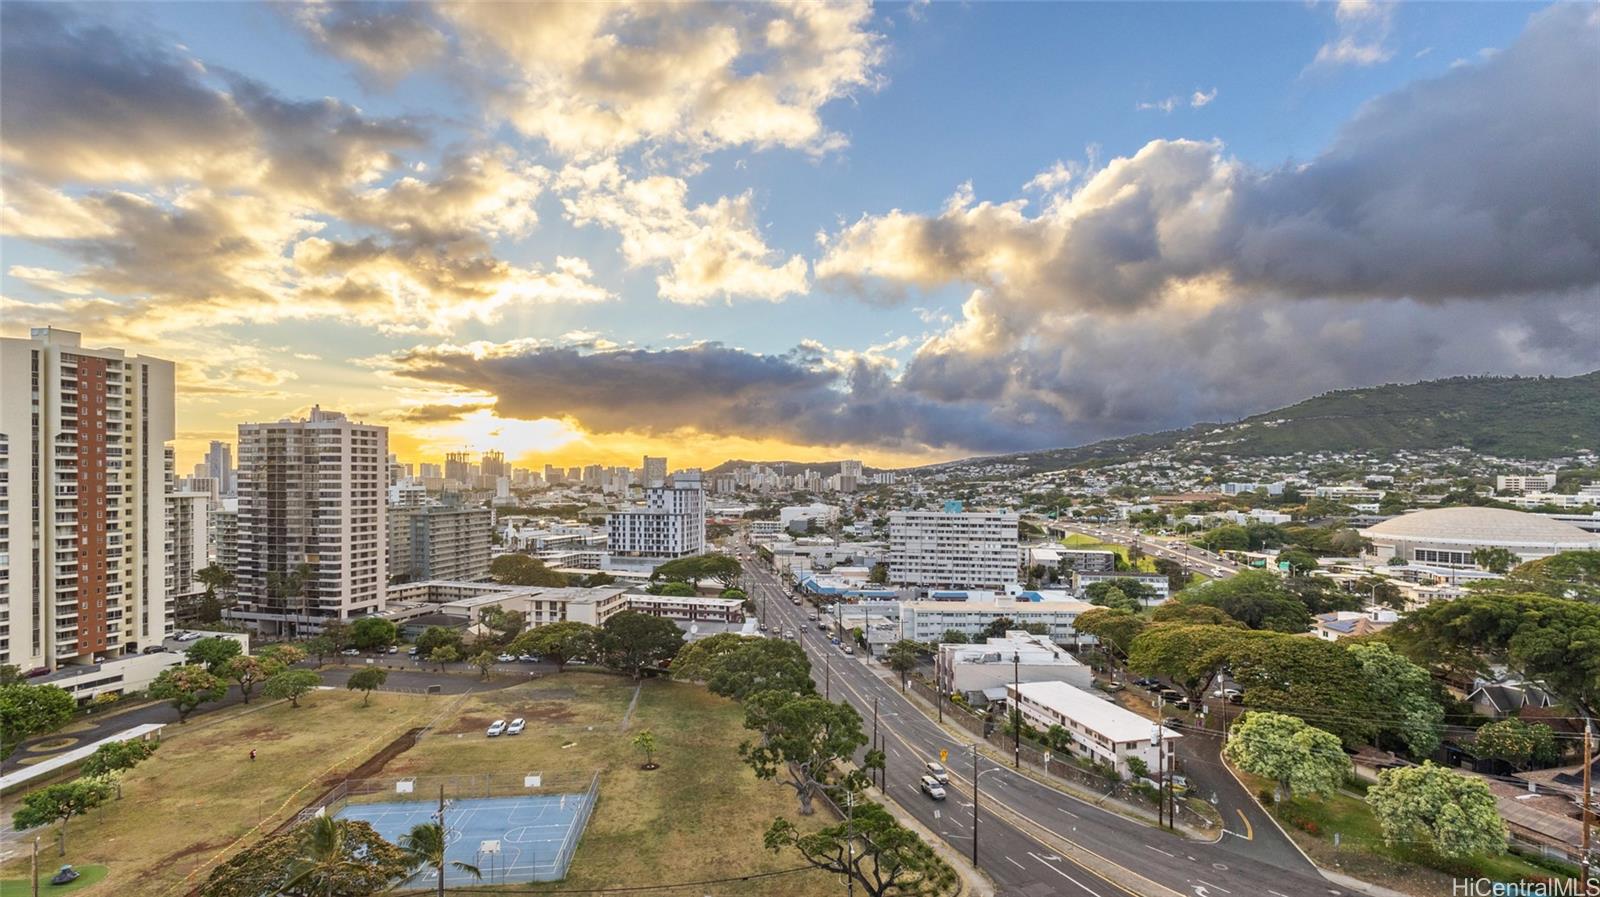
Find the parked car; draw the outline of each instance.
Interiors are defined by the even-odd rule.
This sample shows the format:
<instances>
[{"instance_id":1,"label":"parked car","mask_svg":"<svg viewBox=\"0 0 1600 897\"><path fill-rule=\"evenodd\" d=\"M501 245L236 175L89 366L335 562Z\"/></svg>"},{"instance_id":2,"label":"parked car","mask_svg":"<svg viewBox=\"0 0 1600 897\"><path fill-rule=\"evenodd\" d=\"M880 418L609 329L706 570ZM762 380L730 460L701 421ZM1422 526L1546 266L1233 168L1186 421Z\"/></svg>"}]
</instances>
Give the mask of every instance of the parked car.
<instances>
[{"instance_id":1,"label":"parked car","mask_svg":"<svg viewBox=\"0 0 1600 897\"><path fill-rule=\"evenodd\" d=\"M946 791L944 786L936 779L932 775L920 777L919 784L920 790L931 798L937 800L944 800L946 797Z\"/></svg>"},{"instance_id":2,"label":"parked car","mask_svg":"<svg viewBox=\"0 0 1600 897\"><path fill-rule=\"evenodd\" d=\"M507 653L504 653L497 655L496 660L502 663L508 663L513 662L517 659L514 655Z\"/></svg>"},{"instance_id":3,"label":"parked car","mask_svg":"<svg viewBox=\"0 0 1600 897\"><path fill-rule=\"evenodd\" d=\"M854 651L852 646L848 644L844 644L842 648L843 653L847 655L853 655Z\"/></svg>"},{"instance_id":4,"label":"parked car","mask_svg":"<svg viewBox=\"0 0 1600 897\"><path fill-rule=\"evenodd\" d=\"M419 648L415 646L411 646L407 651L408 655L414 657L419 654Z\"/></svg>"},{"instance_id":5,"label":"parked car","mask_svg":"<svg viewBox=\"0 0 1600 897\"><path fill-rule=\"evenodd\" d=\"M344 656L359 656L362 652L358 649L354 648L346 648L339 653Z\"/></svg>"},{"instance_id":6,"label":"parked car","mask_svg":"<svg viewBox=\"0 0 1600 897\"><path fill-rule=\"evenodd\" d=\"M529 663L538 662L541 658L537 655L525 653L518 655L518 662Z\"/></svg>"},{"instance_id":7,"label":"parked car","mask_svg":"<svg viewBox=\"0 0 1600 897\"><path fill-rule=\"evenodd\" d=\"M489 726L486 733L488 737L496 737L504 733L507 728L507 722L504 720L497 720Z\"/></svg>"},{"instance_id":8,"label":"parked car","mask_svg":"<svg viewBox=\"0 0 1600 897\"><path fill-rule=\"evenodd\" d=\"M948 771L941 763L929 761L925 766L927 774L931 776L941 784L949 784L949 779Z\"/></svg>"},{"instance_id":9,"label":"parked car","mask_svg":"<svg viewBox=\"0 0 1600 897\"><path fill-rule=\"evenodd\" d=\"M506 728L505 733L509 735L517 735L522 733L525 729L526 723L524 718L514 718Z\"/></svg>"},{"instance_id":10,"label":"parked car","mask_svg":"<svg viewBox=\"0 0 1600 897\"><path fill-rule=\"evenodd\" d=\"M397 645L392 645L388 647L386 654L392 655L397 654L399 649Z\"/></svg>"}]
</instances>

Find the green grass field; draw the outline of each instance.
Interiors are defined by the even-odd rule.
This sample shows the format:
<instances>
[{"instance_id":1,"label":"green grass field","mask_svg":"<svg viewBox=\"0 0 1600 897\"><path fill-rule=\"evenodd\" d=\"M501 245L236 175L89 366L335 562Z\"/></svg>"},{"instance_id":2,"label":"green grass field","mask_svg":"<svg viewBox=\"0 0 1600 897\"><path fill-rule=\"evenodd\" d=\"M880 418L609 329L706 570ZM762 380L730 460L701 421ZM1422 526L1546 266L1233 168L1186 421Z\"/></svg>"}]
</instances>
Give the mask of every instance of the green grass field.
<instances>
[{"instance_id":1,"label":"green grass field","mask_svg":"<svg viewBox=\"0 0 1600 897\"><path fill-rule=\"evenodd\" d=\"M1128 559L1128 546L1113 543L1105 543L1087 535L1076 533L1070 533L1061 539L1063 545L1070 548L1085 550L1099 550L1115 552L1125 563ZM1137 570L1144 572L1155 572L1154 562L1152 558L1146 556L1140 558L1135 566Z\"/></svg>"},{"instance_id":2,"label":"green grass field","mask_svg":"<svg viewBox=\"0 0 1600 897\"><path fill-rule=\"evenodd\" d=\"M1554 876L1554 872L1511 853L1460 860L1446 859L1419 845L1385 845L1381 828L1365 802L1358 796L1343 792L1325 798L1311 797L1286 799L1273 808L1273 813L1293 839L1319 864L1368 881L1425 897L1449 892L1452 878L1483 877L1498 881L1538 880ZM1266 780L1243 773L1241 777L1255 794L1272 787ZM1336 833L1340 844L1334 847Z\"/></svg>"},{"instance_id":3,"label":"green grass field","mask_svg":"<svg viewBox=\"0 0 1600 897\"><path fill-rule=\"evenodd\" d=\"M105 880L79 886L79 894L137 897L182 893L233 846L253 840L262 821L285 817L313 798L323 781L353 767L411 726L420 725L443 705L441 698L375 693L370 707L361 707L361 696L340 689L305 695L298 710L283 702L253 703L245 714L227 710L222 718L196 717L189 724L168 726L158 753L124 777L124 796L69 823L66 856L58 856L54 828L42 829L40 864L52 870L67 862L82 867L105 865ZM24 855L0 865L0 875L19 880L28 874L28 859ZM7 822L23 794L7 794L1 808ZM253 763L247 756L253 747L259 754ZM7 826L6 840L18 838Z\"/></svg>"},{"instance_id":4,"label":"green grass field","mask_svg":"<svg viewBox=\"0 0 1600 897\"><path fill-rule=\"evenodd\" d=\"M739 706L693 685L661 680L646 680L626 730L621 726L636 684L624 678L593 673L569 673L475 696L414 748L392 761L382 774L384 778L415 776L423 788L429 776L460 775L466 772L581 776L598 768L601 776L600 800L565 881L547 888L598 888L694 881L774 871L800 865L794 855L776 856L761 849L761 835L777 815L799 820L791 789L757 780L736 754L738 745L746 736ZM775 897L837 894L843 885L831 877L811 871L746 882L729 882L706 889L709 894ZM483 732L491 721L521 716L529 726L521 736L488 739ZM657 737L656 771L640 770L644 758L631 741L646 728ZM824 825L833 820L820 810L809 824Z\"/></svg>"},{"instance_id":5,"label":"green grass field","mask_svg":"<svg viewBox=\"0 0 1600 897\"><path fill-rule=\"evenodd\" d=\"M75 866L75 870L79 873L79 878L68 884L58 886L49 884L49 880L59 868L60 864L48 865L41 860L40 879L40 894L59 895L75 893L85 890L105 879L109 871L104 865ZM32 894L32 883L30 878L21 878L0 880L0 897L21 897Z\"/></svg>"}]
</instances>

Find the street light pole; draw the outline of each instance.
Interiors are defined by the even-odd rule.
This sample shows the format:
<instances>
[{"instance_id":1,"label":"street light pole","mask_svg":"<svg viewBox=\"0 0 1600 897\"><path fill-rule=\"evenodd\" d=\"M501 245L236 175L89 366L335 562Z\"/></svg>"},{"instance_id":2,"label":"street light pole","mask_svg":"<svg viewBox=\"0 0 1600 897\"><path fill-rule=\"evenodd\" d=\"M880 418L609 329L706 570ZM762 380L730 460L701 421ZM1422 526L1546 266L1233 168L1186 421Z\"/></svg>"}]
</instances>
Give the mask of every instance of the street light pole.
<instances>
[{"instance_id":1,"label":"street light pole","mask_svg":"<svg viewBox=\"0 0 1600 897\"><path fill-rule=\"evenodd\" d=\"M877 749L878 745L878 697L874 695L873 702L872 743L873 749ZM883 789L883 784L880 776L878 784L881 792ZM878 776L879 772L875 770L874 775Z\"/></svg>"},{"instance_id":2,"label":"street light pole","mask_svg":"<svg viewBox=\"0 0 1600 897\"><path fill-rule=\"evenodd\" d=\"M831 655L825 656L825 700L831 700Z\"/></svg>"},{"instance_id":3,"label":"street light pole","mask_svg":"<svg viewBox=\"0 0 1600 897\"><path fill-rule=\"evenodd\" d=\"M1020 651L1014 651L1013 663L1014 661L1013 718L1014 750L1014 768L1020 769L1020 728L1021 724L1020 707Z\"/></svg>"}]
</instances>

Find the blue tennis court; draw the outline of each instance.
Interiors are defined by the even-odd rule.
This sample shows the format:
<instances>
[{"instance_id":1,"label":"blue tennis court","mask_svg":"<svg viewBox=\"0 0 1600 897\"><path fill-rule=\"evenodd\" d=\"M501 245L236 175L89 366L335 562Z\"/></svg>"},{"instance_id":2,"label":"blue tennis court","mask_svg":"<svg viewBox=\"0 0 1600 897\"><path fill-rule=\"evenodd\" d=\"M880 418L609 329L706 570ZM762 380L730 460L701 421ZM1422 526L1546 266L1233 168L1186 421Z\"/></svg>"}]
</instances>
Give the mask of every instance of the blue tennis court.
<instances>
[{"instance_id":1,"label":"blue tennis court","mask_svg":"<svg viewBox=\"0 0 1600 897\"><path fill-rule=\"evenodd\" d=\"M563 879L590 811L588 794L570 794L447 800L445 806L446 860L476 866L482 874L481 882L454 868L446 868L446 883L452 885L549 881ZM385 839L396 843L416 825L435 821L437 804L425 801L348 804L337 812L337 817L366 821ZM430 869L418 874L432 880L437 873Z\"/></svg>"}]
</instances>

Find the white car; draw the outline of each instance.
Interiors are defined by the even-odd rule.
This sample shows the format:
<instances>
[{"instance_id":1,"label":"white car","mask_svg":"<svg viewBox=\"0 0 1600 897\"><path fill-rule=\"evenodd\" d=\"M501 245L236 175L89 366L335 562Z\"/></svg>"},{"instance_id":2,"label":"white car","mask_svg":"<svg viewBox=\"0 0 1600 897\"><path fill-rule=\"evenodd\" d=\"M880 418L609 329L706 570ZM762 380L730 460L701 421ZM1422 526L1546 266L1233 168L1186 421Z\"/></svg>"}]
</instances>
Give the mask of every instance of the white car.
<instances>
[{"instance_id":1,"label":"white car","mask_svg":"<svg viewBox=\"0 0 1600 897\"><path fill-rule=\"evenodd\" d=\"M497 720L487 728L487 737L495 737L504 733L507 728L507 722L504 720Z\"/></svg>"},{"instance_id":2,"label":"white car","mask_svg":"<svg viewBox=\"0 0 1600 897\"><path fill-rule=\"evenodd\" d=\"M941 784L948 784L949 780L948 770L940 763L931 761L926 764L926 773Z\"/></svg>"},{"instance_id":3,"label":"white car","mask_svg":"<svg viewBox=\"0 0 1600 897\"><path fill-rule=\"evenodd\" d=\"M516 735L520 734L524 731L526 724L525 719L521 718L515 718L510 723L505 730L505 734L510 735Z\"/></svg>"},{"instance_id":4,"label":"white car","mask_svg":"<svg viewBox=\"0 0 1600 897\"><path fill-rule=\"evenodd\" d=\"M339 653L344 656L359 656L361 652L359 649L353 648L346 648Z\"/></svg>"},{"instance_id":5,"label":"white car","mask_svg":"<svg viewBox=\"0 0 1600 897\"><path fill-rule=\"evenodd\" d=\"M944 800L946 797L946 791L943 785L936 779L932 775L921 777L919 784L920 790L931 798L938 800Z\"/></svg>"},{"instance_id":6,"label":"white car","mask_svg":"<svg viewBox=\"0 0 1600 897\"><path fill-rule=\"evenodd\" d=\"M498 662L505 663L513 662L517 659L514 655L503 653L496 657Z\"/></svg>"}]
</instances>

